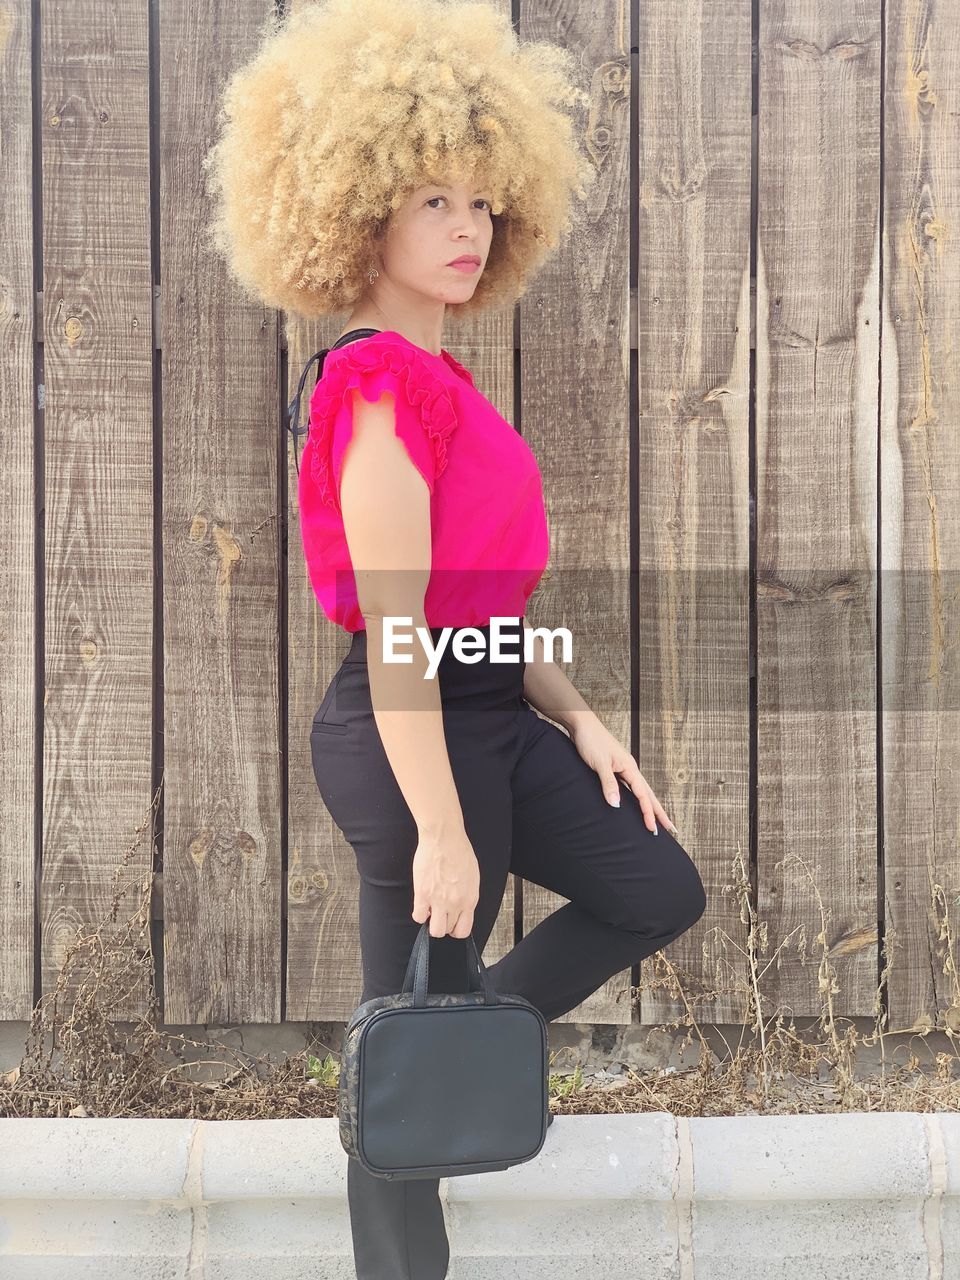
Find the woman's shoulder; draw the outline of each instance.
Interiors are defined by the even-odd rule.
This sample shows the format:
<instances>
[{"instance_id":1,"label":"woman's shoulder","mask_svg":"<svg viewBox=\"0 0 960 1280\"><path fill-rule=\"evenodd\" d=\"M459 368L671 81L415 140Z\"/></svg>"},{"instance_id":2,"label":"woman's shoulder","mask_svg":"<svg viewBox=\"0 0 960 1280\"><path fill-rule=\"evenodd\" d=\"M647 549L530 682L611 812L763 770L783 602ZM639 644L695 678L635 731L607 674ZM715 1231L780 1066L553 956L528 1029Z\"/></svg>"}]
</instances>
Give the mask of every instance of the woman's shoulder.
<instances>
[{"instance_id":1,"label":"woman's shoulder","mask_svg":"<svg viewBox=\"0 0 960 1280\"><path fill-rule=\"evenodd\" d=\"M447 349L442 349L441 353L442 357L453 371L465 381L472 389L475 385L472 375L469 370L454 357Z\"/></svg>"},{"instance_id":2,"label":"woman's shoulder","mask_svg":"<svg viewBox=\"0 0 960 1280\"><path fill-rule=\"evenodd\" d=\"M329 351L310 399L310 471L328 505L335 506L340 462L353 426L352 415L347 412L350 390L355 390L372 403L385 391L394 394L398 435L405 440L431 486L447 466L447 444L462 417L458 392L466 383L443 356L434 355L392 331L383 331Z\"/></svg>"},{"instance_id":3,"label":"woman's shoulder","mask_svg":"<svg viewBox=\"0 0 960 1280\"><path fill-rule=\"evenodd\" d=\"M470 371L444 347L438 355L413 343L398 331L384 330L338 347L330 348L324 360L321 381L329 375L335 377L344 370L387 368L394 372L411 371L422 382L428 383L435 378L447 382L451 376L471 387L475 385Z\"/></svg>"},{"instance_id":4,"label":"woman's shoulder","mask_svg":"<svg viewBox=\"0 0 960 1280\"><path fill-rule=\"evenodd\" d=\"M436 355L414 344L398 332L385 330L328 351L311 397L311 411L322 414L339 404L350 387L363 387L371 400L382 389L400 390L409 404L422 406L428 416L445 421L453 419L455 408L453 390L468 381L473 385L468 371L446 352Z\"/></svg>"}]
</instances>

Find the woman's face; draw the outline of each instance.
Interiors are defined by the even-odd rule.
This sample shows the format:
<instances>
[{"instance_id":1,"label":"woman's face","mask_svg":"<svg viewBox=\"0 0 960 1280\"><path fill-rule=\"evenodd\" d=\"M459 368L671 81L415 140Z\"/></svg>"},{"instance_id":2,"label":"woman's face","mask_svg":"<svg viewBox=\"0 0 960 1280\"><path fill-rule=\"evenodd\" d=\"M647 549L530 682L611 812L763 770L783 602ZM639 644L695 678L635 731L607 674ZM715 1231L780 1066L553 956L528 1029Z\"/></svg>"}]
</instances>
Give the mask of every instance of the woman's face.
<instances>
[{"instance_id":1,"label":"woman's face","mask_svg":"<svg viewBox=\"0 0 960 1280\"><path fill-rule=\"evenodd\" d=\"M493 234L490 192L472 183L434 184L421 186L410 194L392 216L380 248L382 269L391 285L424 294L436 301L452 304L461 303L472 296L486 263ZM466 255L476 257L480 261L468 269L450 266L453 261Z\"/></svg>"}]
</instances>

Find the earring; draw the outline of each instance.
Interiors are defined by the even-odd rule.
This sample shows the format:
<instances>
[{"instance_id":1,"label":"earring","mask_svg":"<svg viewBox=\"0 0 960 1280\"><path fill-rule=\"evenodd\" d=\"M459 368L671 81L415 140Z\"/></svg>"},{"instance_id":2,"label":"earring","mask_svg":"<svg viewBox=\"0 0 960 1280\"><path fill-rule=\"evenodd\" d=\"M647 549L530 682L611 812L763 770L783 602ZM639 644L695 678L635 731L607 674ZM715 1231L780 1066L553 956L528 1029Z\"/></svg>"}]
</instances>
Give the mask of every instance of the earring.
<instances>
[{"instance_id":1,"label":"earring","mask_svg":"<svg viewBox=\"0 0 960 1280\"><path fill-rule=\"evenodd\" d=\"M379 275L379 272L374 265L367 273L369 282L373 284L375 280Z\"/></svg>"}]
</instances>

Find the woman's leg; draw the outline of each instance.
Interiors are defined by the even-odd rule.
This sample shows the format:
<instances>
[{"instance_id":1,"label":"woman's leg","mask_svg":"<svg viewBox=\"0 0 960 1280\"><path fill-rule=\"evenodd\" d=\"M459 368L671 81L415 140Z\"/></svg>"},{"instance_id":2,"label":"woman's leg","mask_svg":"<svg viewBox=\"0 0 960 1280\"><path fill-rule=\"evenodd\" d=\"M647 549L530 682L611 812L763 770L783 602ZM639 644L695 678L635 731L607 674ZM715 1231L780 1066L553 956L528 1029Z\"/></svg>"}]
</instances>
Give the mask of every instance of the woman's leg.
<instances>
[{"instance_id":1,"label":"woman's leg","mask_svg":"<svg viewBox=\"0 0 960 1280\"><path fill-rule=\"evenodd\" d=\"M353 1157L348 1157L347 1188L355 1266L358 1280L441 1280L447 1273L450 1252L437 1179L387 1180L373 1176ZM359 913L364 984L359 1003L379 995L393 994L401 989L406 966L419 926L412 918L406 884L373 884L361 878L359 898ZM436 945L431 944L430 989L440 978Z\"/></svg>"},{"instance_id":2,"label":"woman's leg","mask_svg":"<svg viewBox=\"0 0 960 1280\"><path fill-rule=\"evenodd\" d=\"M360 880L358 910L363 982L359 1003L376 996L399 992L420 924L413 919L412 860L418 844L418 831L387 760L375 728L367 719L354 719L343 705L337 714L351 726L349 735L316 728L312 736L313 768L324 803L354 850ZM448 1271L449 1247L437 1178L385 1180L368 1173L356 1159L348 1158L347 1187L357 1280L443 1280ZM512 819L510 772L514 714L509 708L497 716L498 733L473 732L480 713L448 714L446 724L447 743L468 835L481 867L480 897L474 912L473 938L481 952L499 912L508 873ZM467 988L466 940L447 936L430 939L429 992L463 991Z\"/></svg>"},{"instance_id":3,"label":"woman's leg","mask_svg":"<svg viewBox=\"0 0 960 1280\"><path fill-rule=\"evenodd\" d=\"M463 751L464 735L455 731L448 735L467 830L481 865L481 887L472 932L481 953L499 911L508 869L569 899L487 970L497 990L524 995L551 1020L570 1010L618 972L669 943L696 922L706 907L701 877L686 852L663 828L656 837L646 829L637 799L623 786L620 810L606 804L596 773L584 762L567 735L523 704L512 774L501 771L502 753ZM449 1248L436 1179L386 1181L372 1176L353 1158L348 1163L348 1191L357 1273L360 1280L443 1280L448 1270ZM417 830L402 817L392 828L384 825L382 808L379 821L355 846L361 875L359 908L364 977L363 998L399 991L419 924L412 919L412 860ZM466 982L464 942L450 937L430 939L430 991L464 991ZM391 789L384 779L380 797Z\"/></svg>"},{"instance_id":4,"label":"woman's leg","mask_svg":"<svg viewBox=\"0 0 960 1280\"><path fill-rule=\"evenodd\" d=\"M347 1185L355 1263L359 1280L443 1280L447 1273L450 1252L437 1178L384 1180L367 1172L357 1159L348 1158ZM361 877L359 900L360 929L364 982L361 1002L378 995L400 991L410 954L421 925L412 919L413 899L412 878L401 873L394 883L375 883ZM429 992L464 991L467 984L465 940L447 936L430 939ZM482 875L481 899L475 912L473 936L480 951L498 914L506 878L506 833L498 872L494 857ZM482 832L468 830L475 848L483 843ZM402 862L408 866L414 853L408 846L403 846ZM376 867L361 854L357 865Z\"/></svg>"},{"instance_id":5,"label":"woman's leg","mask_svg":"<svg viewBox=\"0 0 960 1280\"><path fill-rule=\"evenodd\" d=\"M524 995L550 1020L568 1012L617 973L668 944L692 926L705 910L706 896L699 873L683 847L661 826L656 836L646 828L638 799L622 783L620 809L608 805L596 773L582 758L568 735L524 704L521 719L522 741L512 776L513 816L511 871L570 900L524 935L518 944L488 970L497 990Z\"/></svg>"}]
</instances>

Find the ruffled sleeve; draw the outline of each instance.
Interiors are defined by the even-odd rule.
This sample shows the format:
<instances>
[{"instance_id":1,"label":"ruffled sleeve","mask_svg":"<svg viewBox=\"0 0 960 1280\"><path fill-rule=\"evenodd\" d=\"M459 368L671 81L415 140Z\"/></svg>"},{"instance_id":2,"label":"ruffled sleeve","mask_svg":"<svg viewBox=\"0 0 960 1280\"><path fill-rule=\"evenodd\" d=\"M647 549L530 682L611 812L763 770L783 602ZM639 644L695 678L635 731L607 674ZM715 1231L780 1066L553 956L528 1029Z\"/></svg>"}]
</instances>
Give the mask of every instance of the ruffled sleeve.
<instances>
[{"instance_id":1,"label":"ruffled sleeve","mask_svg":"<svg viewBox=\"0 0 960 1280\"><path fill-rule=\"evenodd\" d=\"M322 375L315 387L310 402L310 473L322 501L339 512L339 492L343 456L353 432L350 390L357 388L370 403L376 402L385 391L393 394L397 434L402 439L411 458L433 493L435 482L447 466L447 441L457 425L456 410L447 384L431 366L426 354L386 337L374 337L330 351Z\"/></svg>"}]
</instances>

